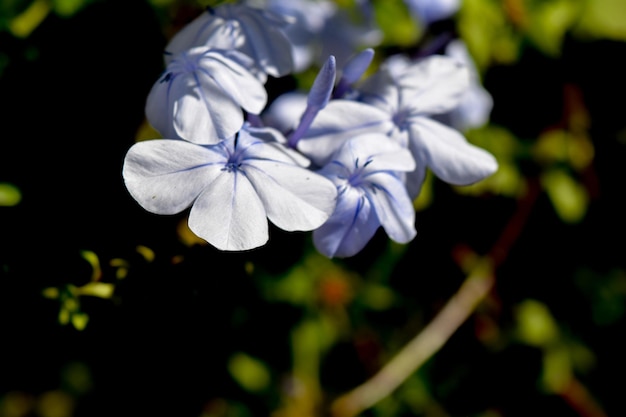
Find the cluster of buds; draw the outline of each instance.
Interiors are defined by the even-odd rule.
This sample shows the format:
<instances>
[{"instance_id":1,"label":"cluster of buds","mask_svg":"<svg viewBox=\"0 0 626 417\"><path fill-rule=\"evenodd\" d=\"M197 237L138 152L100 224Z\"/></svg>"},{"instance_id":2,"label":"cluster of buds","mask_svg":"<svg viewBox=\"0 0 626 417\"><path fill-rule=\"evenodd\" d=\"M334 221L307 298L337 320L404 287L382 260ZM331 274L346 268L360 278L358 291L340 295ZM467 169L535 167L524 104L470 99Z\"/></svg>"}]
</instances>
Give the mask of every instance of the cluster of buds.
<instances>
[{"instance_id":1,"label":"cluster of buds","mask_svg":"<svg viewBox=\"0 0 626 417\"><path fill-rule=\"evenodd\" d=\"M269 222L286 231L311 231L315 248L326 257L350 257L361 251L381 226L392 241L406 244L416 236L414 200L418 196L428 170L449 184L468 185L495 173L499 165L491 154L467 141L453 117L471 97L477 84L470 64L457 56L438 54L415 58L400 54L386 57L370 76L364 75L372 63L375 49L367 46L346 56L327 55L319 62L317 75L309 91L290 91L268 102L267 80L296 73L315 63L315 58L304 59L297 29L305 27L297 20L311 9L331 20L323 2L302 0L291 2L290 12L269 0L263 5L249 2L226 3L207 10L171 38L164 54L165 71L152 87L146 102L146 119L163 137L135 143L126 154L123 170L125 184L132 197L147 211L163 215L176 214L189 208L188 228L220 251L245 251L265 245L269 238ZM359 40L344 38L343 44L357 45Z\"/></svg>"}]
</instances>

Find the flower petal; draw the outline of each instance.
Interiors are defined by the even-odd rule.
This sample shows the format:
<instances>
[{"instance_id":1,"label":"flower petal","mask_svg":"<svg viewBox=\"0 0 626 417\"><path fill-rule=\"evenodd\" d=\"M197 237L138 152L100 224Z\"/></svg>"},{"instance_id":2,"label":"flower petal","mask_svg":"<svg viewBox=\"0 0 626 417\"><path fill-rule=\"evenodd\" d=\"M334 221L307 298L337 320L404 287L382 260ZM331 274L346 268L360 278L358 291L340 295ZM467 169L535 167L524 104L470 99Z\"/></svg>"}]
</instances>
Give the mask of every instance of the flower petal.
<instances>
[{"instance_id":1,"label":"flower petal","mask_svg":"<svg viewBox=\"0 0 626 417\"><path fill-rule=\"evenodd\" d=\"M227 56L216 50L212 50L206 47L196 47L183 52L170 62L163 77L153 85L146 103L146 115L150 124L164 136L170 138L180 138L200 144L213 144L232 136L242 127L244 120L242 108L251 113L260 113L267 101L267 93L262 83L236 60L237 56L243 57L241 53L230 52Z\"/></svg>"},{"instance_id":2,"label":"flower petal","mask_svg":"<svg viewBox=\"0 0 626 417\"><path fill-rule=\"evenodd\" d=\"M281 77L293 71L293 61L291 44L283 31L283 27L294 20L288 16L282 16L268 10L263 10L244 5L230 4L225 4L215 8L215 14L227 20L233 19L239 22L245 41L239 50L254 59L259 66L268 74L274 77Z\"/></svg>"},{"instance_id":3,"label":"flower petal","mask_svg":"<svg viewBox=\"0 0 626 417\"><path fill-rule=\"evenodd\" d=\"M220 250L231 251L239 251L252 249L264 245L269 238L266 214L262 203L251 184L245 176L237 172L228 172L222 171L196 200L191 209L188 221L189 228L197 235Z\"/></svg>"},{"instance_id":4,"label":"flower petal","mask_svg":"<svg viewBox=\"0 0 626 417\"><path fill-rule=\"evenodd\" d=\"M410 107L416 112L430 114L437 114L449 111L457 106L470 86L470 72L467 66L455 59L447 56L434 55L417 62L407 67L406 71L397 79L398 86L402 89L402 106Z\"/></svg>"},{"instance_id":5,"label":"flower petal","mask_svg":"<svg viewBox=\"0 0 626 417\"><path fill-rule=\"evenodd\" d=\"M412 114L435 114L447 112L457 106L470 84L470 76L469 69L457 60L450 57L437 55L413 62L408 61L401 56L394 55L388 59L388 63L382 65L380 70L367 79L359 89L363 101L381 108L392 114L398 111L410 110Z\"/></svg>"},{"instance_id":6,"label":"flower petal","mask_svg":"<svg viewBox=\"0 0 626 417\"><path fill-rule=\"evenodd\" d=\"M167 63L175 56L180 53L193 47L202 46L210 46L211 48L226 49L230 49L236 47L241 41L241 35L237 22L232 22L226 23L224 19L209 12L205 11L198 16L175 34L168 43L165 49L166 53L165 58Z\"/></svg>"},{"instance_id":7,"label":"flower petal","mask_svg":"<svg viewBox=\"0 0 626 417\"><path fill-rule=\"evenodd\" d=\"M337 152L333 157L345 166L350 166L354 165L355 161L360 161L360 165L367 164L363 169L364 174L379 171L412 171L415 167L415 162L409 150L401 146L388 136L381 133L365 133L362 135L356 136L349 141L344 145L345 149Z\"/></svg>"},{"instance_id":8,"label":"flower petal","mask_svg":"<svg viewBox=\"0 0 626 417\"><path fill-rule=\"evenodd\" d=\"M263 109L267 102L267 92L263 84L251 73L247 69L234 59L236 55L244 55L231 50L228 56L215 52L208 54L200 62L200 71L206 74L217 85L225 92L231 96L233 101L247 111L254 114L259 114ZM238 61L244 61L245 57L241 56Z\"/></svg>"},{"instance_id":9,"label":"flower petal","mask_svg":"<svg viewBox=\"0 0 626 417\"><path fill-rule=\"evenodd\" d=\"M125 157L122 173L127 189L133 198L146 210L158 214L173 214L178 213L191 205L196 198L202 191L219 173L225 157L210 149L180 140L157 139L135 143L128 151Z\"/></svg>"},{"instance_id":10,"label":"flower petal","mask_svg":"<svg viewBox=\"0 0 626 417\"><path fill-rule=\"evenodd\" d=\"M416 166L415 170L404 175L404 180L405 186L409 195L411 199L415 199L420 194L424 181L426 177L426 166L423 162Z\"/></svg>"},{"instance_id":11,"label":"flower petal","mask_svg":"<svg viewBox=\"0 0 626 417\"><path fill-rule=\"evenodd\" d=\"M488 152L468 142L462 134L455 130L438 122L425 117L414 118L411 128L409 145L418 165L424 164L430 168L437 177L446 182L457 185L468 185L483 179L492 174L498 169L498 164L495 158Z\"/></svg>"},{"instance_id":12,"label":"flower petal","mask_svg":"<svg viewBox=\"0 0 626 417\"><path fill-rule=\"evenodd\" d=\"M348 188L339 197L335 211L328 221L313 232L313 239L316 249L322 254L330 258L336 257L340 258L353 256L362 250L375 234L376 230L380 227L380 223L370 202L359 189Z\"/></svg>"},{"instance_id":13,"label":"flower petal","mask_svg":"<svg viewBox=\"0 0 626 417\"><path fill-rule=\"evenodd\" d=\"M173 126L173 120L174 112L169 110L169 104L172 86L171 81L171 75L165 75L154 83L147 97L145 108L146 117L151 126L159 132L162 137L172 139L179 138ZM175 92L176 95L185 94L182 92Z\"/></svg>"},{"instance_id":14,"label":"flower petal","mask_svg":"<svg viewBox=\"0 0 626 417\"><path fill-rule=\"evenodd\" d=\"M284 134L287 134L297 127L299 121L307 106L307 94L300 91L291 91L282 94L275 99L264 111L262 117L266 125L274 127Z\"/></svg>"},{"instance_id":15,"label":"flower petal","mask_svg":"<svg viewBox=\"0 0 626 417\"><path fill-rule=\"evenodd\" d=\"M395 128L390 115L375 107L367 104L341 99L331 100L325 108L319 112L306 134L299 140L297 148L319 166L323 166L329 162L333 153L347 140L355 136L366 133L378 132L387 133Z\"/></svg>"},{"instance_id":16,"label":"flower petal","mask_svg":"<svg viewBox=\"0 0 626 417\"><path fill-rule=\"evenodd\" d=\"M245 135L251 136L256 139L260 139L264 144L261 150L253 147L247 150L248 157L255 157L263 159L273 159L300 166L306 168L310 167L310 160L296 150L286 146L287 140L281 132L274 128L266 126L262 127L251 127L248 123L244 123L243 129L239 132L239 137L240 143ZM271 150L271 156L268 155Z\"/></svg>"},{"instance_id":17,"label":"flower petal","mask_svg":"<svg viewBox=\"0 0 626 417\"><path fill-rule=\"evenodd\" d=\"M242 167L265 206L269 220L279 228L289 231L306 231L315 229L324 223L330 216L335 208L337 191L335 185L328 179L305 168L272 160L255 160Z\"/></svg>"},{"instance_id":18,"label":"flower petal","mask_svg":"<svg viewBox=\"0 0 626 417\"><path fill-rule=\"evenodd\" d=\"M242 109L230 97L227 93L207 77L198 77L201 83L196 85L182 96L176 99L171 107L174 114L173 126L178 137L200 144L214 144L235 134L243 126L244 120Z\"/></svg>"},{"instance_id":19,"label":"flower petal","mask_svg":"<svg viewBox=\"0 0 626 417\"><path fill-rule=\"evenodd\" d=\"M400 243L406 243L413 239L416 235L415 224L415 211L411 200L403 183L398 177L387 172L381 172L368 176L368 180L373 184L373 192L367 193L376 211L377 216L382 226L390 238L394 241Z\"/></svg>"}]
</instances>

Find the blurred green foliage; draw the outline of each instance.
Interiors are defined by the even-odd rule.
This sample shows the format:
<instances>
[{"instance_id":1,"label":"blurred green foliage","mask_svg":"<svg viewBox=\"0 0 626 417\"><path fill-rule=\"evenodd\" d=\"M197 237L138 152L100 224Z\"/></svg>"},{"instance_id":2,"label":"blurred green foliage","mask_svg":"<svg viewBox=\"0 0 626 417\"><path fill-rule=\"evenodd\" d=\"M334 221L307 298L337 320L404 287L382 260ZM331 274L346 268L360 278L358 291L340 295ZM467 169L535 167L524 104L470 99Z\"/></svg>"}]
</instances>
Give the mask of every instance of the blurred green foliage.
<instances>
[{"instance_id":1,"label":"blurred green foliage","mask_svg":"<svg viewBox=\"0 0 626 417\"><path fill-rule=\"evenodd\" d=\"M306 234L288 234L272 229L271 245L242 255L218 253L188 232L184 215L156 218L139 209L125 191L119 173L124 152L134 141L155 137L142 115L146 94L163 67L160 54L166 39L210 2L171 0L13 0L0 3L0 89L3 130L0 171L0 294L1 299L0 417L79 417L157 415L208 417L313 417L329 415L333 401L373 377L439 314L482 257L493 258L495 285L441 348L394 391L361 414L366 417L409 416L618 416L626 413L619 381L626 368L621 334L626 327L626 259L621 239L625 231L623 192L626 120L620 99L626 92L626 3L620 0L464 0L457 16L428 29L411 20L402 0L372 2L385 35L377 56L413 49L421 37L452 28L467 44L495 104L490 124L465 133L468 140L494 153L501 167L492 177L468 187L448 186L430 175L416 204L418 237L410 245L396 245L377 235L365 251L352 259L330 261L316 254ZM271 89L309 83L310 73L272 82ZM340 1L341 7L352 8L356 2Z\"/></svg>"}]
</instances>

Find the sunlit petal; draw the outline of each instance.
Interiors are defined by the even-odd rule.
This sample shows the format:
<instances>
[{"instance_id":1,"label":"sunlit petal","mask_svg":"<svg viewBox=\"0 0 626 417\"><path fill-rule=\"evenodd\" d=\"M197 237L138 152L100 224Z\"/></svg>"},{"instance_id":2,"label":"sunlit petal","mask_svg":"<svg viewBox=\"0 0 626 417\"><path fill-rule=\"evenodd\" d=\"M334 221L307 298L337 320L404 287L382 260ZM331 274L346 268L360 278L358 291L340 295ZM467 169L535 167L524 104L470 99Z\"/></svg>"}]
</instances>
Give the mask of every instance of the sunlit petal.
<instances>
[{"instance_id":1,"label":"sunlit petal","mask_svg":"<svg viewBox=\"0 0 626 417\"><path fill-rule=\"evenodd\" d=\"M234 51L226 55L205 47L197 47L183 52L170 62L163 76L153 86L146 102L146 116L151 125L165 137L180 138L200 144L213 144L232 136L242 127L244 120L243 110L253 113L259 113L265 106L267 99L267 92L259 80L239 63L230 57L235 57Z\"/></svg>"},{"instance_id":2,"label":"sunlit petal","mask_svg":"<svg viewBox=\"0 0 626 417\"><path fill-rule=\"evenodd\" d=\"M327 220L335 208L337 194L335 185L329 180L318 174L297 166L270 160L256 160L253 165L242 167L265 206L269 220L281 229L289 231L306 231L315 229Z\"/></svg>"},{"instance_id":3,"label":"sunlit petal","mask_svg":"<svg viewBox=\"0 0 626 417\"><path fill-rule=\"evenodd\" d=\"M232 136L240 129L244 122L242 110L230 97L226 92L213 83L207 83L189 92L175 102L173 108L174 116L173 125L178 137L200 144L211 144L216 143L225 138Z\"/></svg>"},{"instance_id":4,"label":"sunlit petal","mask_svg":"<svg viewBox=\"0 0 626 417\"><path fill-rule=\"evenodd\" d=\"M305 135L298 143L297 148L320 167L328 163L333 153L347 140L355 136L366 133L378 132L386 133L394 128L390 115L375 107L362 103L342 99L330 101L326 107L318 113L313 123Z\"/></svg>"},{"instance_id":5,"label":"sunlit petal","mask_svg":"<svg viewBox=\"0 0 626 417\"><path fill-rule=\"evenodd\" d=\"M220 17L213 14L208 11L205 11L177 32L171 39L166 46L165 50L166 64L170 61L172 57L180 53L193 47L202 46L207 46L217 49L229 49L237 47L241 42L241 34L237 22L227 22Z\"/></svg>"},{"instance_id":6,"label":"sunlit petal","mask_svg":"<svg viewBox=\"0 0 626 417\"><path fill-rule=\"evenodd\" d=\"M211 78L215 84L230 95L233 101L247 111L254 114L259 114L265 106L267 102L267 93L265 88L257 78L244 67L232 59L232 53L228 57L218 53L214 53L210 55L210 59L204 59L201 61L200 72Z\"/></svg>"},{"instance_id":7,"label":"sunlit petal","mask_svg":"<svg viewBox=\"0 0 626 417\"><path fill-rule=\"evenodd\" d=\"M409 65L403 74L397 78L397 82L402 91L402 106L409 106L417 112L429 114L437 114L446 112L456 107L470 86L470 72L466 65L451 57L436 55Z\"/></svg>"},{"instance_id":8,"label":"sunlit petal","mask_svg":"<svg viewBox=\"0 0 626 417\"><path fill-rule=\"evenodd\" d=\"M268 74L275 77L279 77L289 74L294 68L291 45L283 30L284 26L295 20L291 17L282 15L266 10L258 9L241 4L224 4L215 8L215 14L227 20L235 20L239 22L244 38L244 43L239 49L254 59L259 67Z\"/></svg>"},{"instance_id":9,"label":"sunlit petal","mask_svg":"<svg viewBox=\"0 0 626 417\"><path fill-rule=\"evenodd\" d=\"M336 159L347 166L353 165L357 159L361 165L366 164L363 170L364 174L379 171L412 171L415 167L415 162L409 150L401 146L386 135L379 133L365 133L346 143L346 150L337 154Z\"/></svg>"},{"instance_id":10,"label":"sunlit petal","mask_svg":"<svg viewBox=\"0 0 626 417\"><path fill-rule=\"evenodd\" d=\"M268 225L263 205L249 181L242 173L222 171L222 175L218 176L202 193L195 202L190 212L188 221L189 227L194 233L218 249L228 251L239 251L252 249L264 245L268 239Z\"/></svg>"},{"instance_id":11,"label":"sunlit petal","mask_svg":"<svg viewBox=\"0 0 626 417\"><path fill-rule=\"evenodd\" d=\"M415 120L412 126L410 141L410 146L418 165L425 164L430 168L437 177L446 182L457 185L468 185L483 179L497 171L498 165L496 159L488 152L470 143L457 131L436 121L424 117Z\"/></svg>"},{"instance_id":12,"label":"sunlit petal","mask_svg":"<svg viewBox=\"0 0 626 417\"><path fill-rule=\"evenodd\" d=\"M178 213L190 206L206 185L212 181L219 173L225 156L204 147L179 140L160 139L140 142L133 145L126 154L122 172L126 187L135 200L145 209L151 212L159 214L173 214Z\"/></svg>"}]
</instances>

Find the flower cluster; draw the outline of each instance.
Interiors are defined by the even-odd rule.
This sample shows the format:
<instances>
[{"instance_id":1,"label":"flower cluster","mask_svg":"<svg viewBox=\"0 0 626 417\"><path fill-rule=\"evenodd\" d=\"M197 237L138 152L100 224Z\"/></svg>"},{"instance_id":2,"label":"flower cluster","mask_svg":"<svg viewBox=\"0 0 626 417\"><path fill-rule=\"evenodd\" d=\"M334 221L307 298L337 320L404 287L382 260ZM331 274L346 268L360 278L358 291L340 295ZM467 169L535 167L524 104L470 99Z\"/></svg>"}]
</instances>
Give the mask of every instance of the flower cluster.
<instances>
[{"instance_id":1,"label":"flower cluster","mask_svg":"<svg viewBox=\"0 0 626 417\"><path fill-rule=\"evenodd\" d=\"M459 185L471 184L495 173L498 164L491 154L469 143L461 133L473 120L484 124L491 107L490 96L481 88L467 55L438 54L414 58L404 55L388 56L369 77L364 76L373 59L377 38L372 22L365 18L362 27L349 26L353 33L343 33L334 46L321 33L342 17L332 2L303 0L286 2L269 0L228 3L207 10L176 34L167 45L164 56L165 71L151 89L146 102L146 119L164 138L134 143L125 156L123 171L124 182L131 195L145 210L162 215L179 213L189 208L188 228L216 248L228 251L244 251L264 245L269 239L268 222L286 231L312 231L315 248L327 257L350 257L360 252L381 226L394 242L407 243L416 236L413 200L418 196L427 170L448 183ZM267 79L296 73L316 64L319 71L309 91L291 91L268 103ZM332 51L320 61L315 51ZM475 115L463 118L463 108L469 109ZM356 39L354 33L371 35ZM452 121L465 121L461 128ZM346 55L346 44L354 49Z\"/></svg>"}]
</instances>

